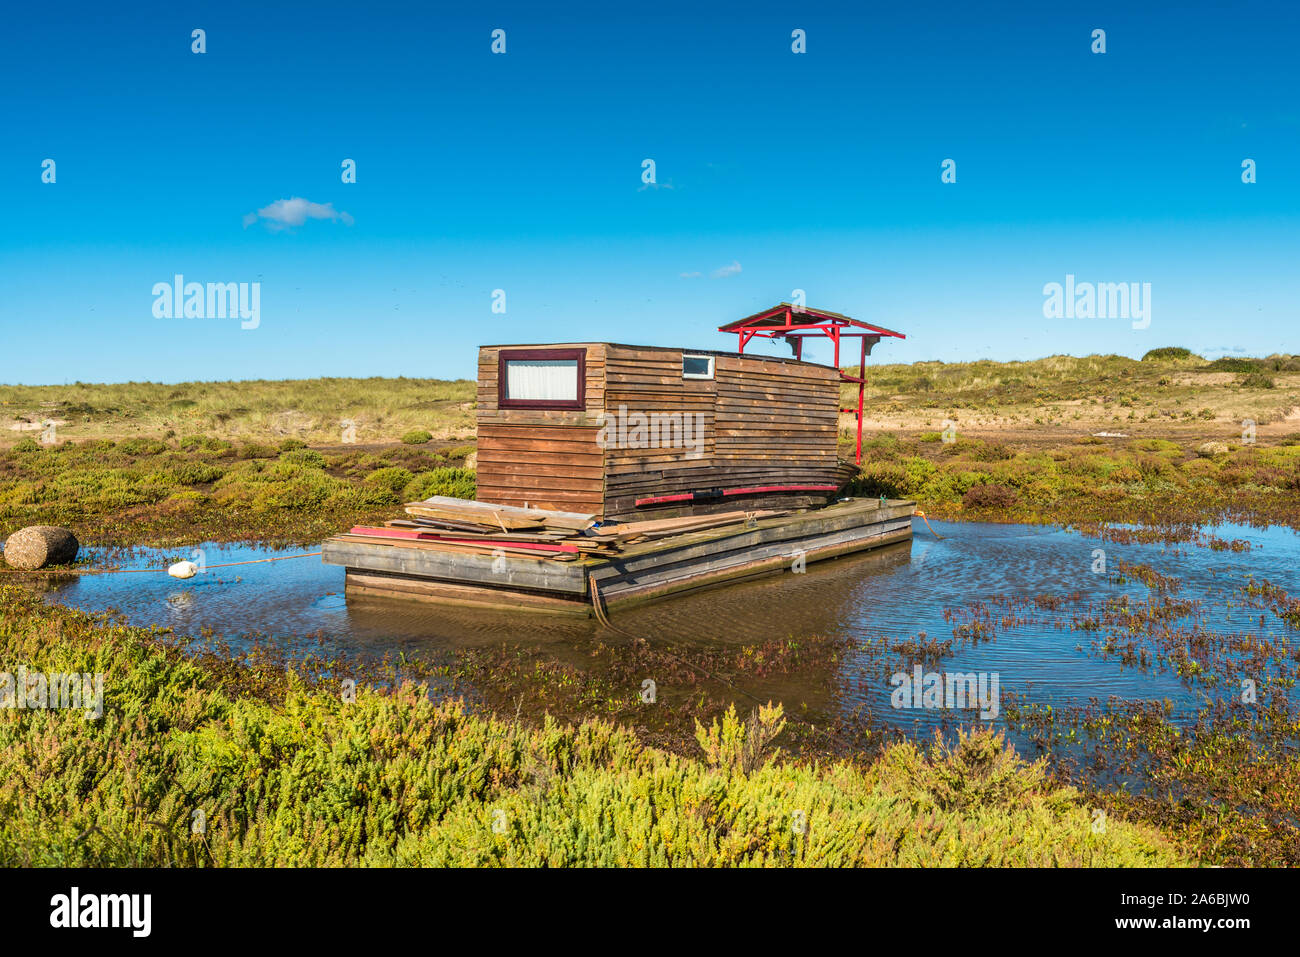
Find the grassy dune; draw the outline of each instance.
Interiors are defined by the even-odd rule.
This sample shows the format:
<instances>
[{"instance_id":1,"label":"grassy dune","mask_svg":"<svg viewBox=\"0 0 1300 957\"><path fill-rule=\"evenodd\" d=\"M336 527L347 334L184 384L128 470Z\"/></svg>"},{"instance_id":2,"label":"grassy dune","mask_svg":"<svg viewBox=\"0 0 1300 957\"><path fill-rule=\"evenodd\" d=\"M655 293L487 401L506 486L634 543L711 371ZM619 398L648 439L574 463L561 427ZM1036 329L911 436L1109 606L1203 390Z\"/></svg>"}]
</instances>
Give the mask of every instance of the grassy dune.
<instances>
[{"instance_id":1,"label":"grassy dune","mask_svg":"<svg viewBox=\"0 0 1300 957\"><path fill-rule=\"evenodd\" d=\"M1176 348L1152 350L1142 361L1119 356L1053 356L1026 362L979 361L959 363L927 362L869 367L865 419L875 428L900 430L941 429L944 418L954 421L959 432L1004 432L1024 440L1052 441L1060 433L1112 430L1153 436L1170 431L1203 436L1202 440L1240 434L1242 419L1253 419L1265 433L1300 430L1300 356L1277 355L1265 358L1228 358L1211 361ZM845 386L843 398L856 400L856 391Z\"/></svg>"},{"instance_id":2,"label":"grassy dune","mask_svg":"<svg viewBox=\"0 0 1300 957\"><path fill-rule=\"evenodd\" d=\"M1282 355L1265 358L1206 360L1174 348L1138 361L1118 356L1054 356L1026 362L926 362L870 366L868 371L867 428L910 431L941 428L945 417L955 421L960 432L1004 431L1027 438L1120 427L1143 435L1171 429L1214 437L1239 433L1241 419L1252 418L1266 434L1278 429L1300 432L1300 358ZM474 430L474 382L466 380L332 378L307 380L42 386L0 386L0 448L41 432L53 420L59 440L200 435L234 441L277 442L294 437L315 445L340 444L345 420L354 424L359 445L394 443L410 430L427 430L437 442L472 441ZM845 386L845 406L856 395Z\"/></svg>"},{"instance_id":3,"label":"grassy dune","mask_svg":"<svg viewBox=\"0 0 1300 957\"><path fill-rule=\"evenodd\" d=\"M291 437L314 444L341 444L346 421L355 427L355 443L363 445L393 443L412 430L427 430L436 441L473 441L475 384L468 380L326 378L302 380L179 383L76 384L61 386L0 386L0 445L13 444L26 435L39 435L52 420L59 440L144 437L167 438L177 435L200 435L232 441L278 442Z\"/></svg>"}]
</instances>

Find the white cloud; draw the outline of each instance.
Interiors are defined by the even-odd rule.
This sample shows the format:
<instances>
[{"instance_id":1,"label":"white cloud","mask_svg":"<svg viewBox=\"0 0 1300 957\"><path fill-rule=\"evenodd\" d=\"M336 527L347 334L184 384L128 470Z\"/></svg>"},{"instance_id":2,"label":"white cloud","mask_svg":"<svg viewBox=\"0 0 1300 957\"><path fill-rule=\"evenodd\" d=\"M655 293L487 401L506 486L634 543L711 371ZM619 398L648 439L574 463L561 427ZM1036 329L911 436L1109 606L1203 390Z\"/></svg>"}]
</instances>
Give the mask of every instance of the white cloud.
<instances>
[{"instance_id":1,"label":"white cloud","mask_svg":"<svg viewBox=\"0 0 1300 957\"><path fill-rule=\"evenodd\" d=\"M280 199L252 213L244 214L243 223L245 228L255 223L260 219L265 220L269 229L276 231L301 226L309 219L334 221L338 220L349 226L353 225L354 219L349 213L335 210L331 203L316 203L300 197L294 197L289 199Z\"/></svg>"},{"instance_id":2,"label":"white cloud","mask_svg":"<svg viewBox=\"0 0 1300 957\"><path fill-rule=\"evenodd\" d=\"M731 264L719 268L712 273L711 277L716 279L721 278L726 278L738 274L742 272L742 268L738 261L733 260Z\"/></svg>"}]
</instances>

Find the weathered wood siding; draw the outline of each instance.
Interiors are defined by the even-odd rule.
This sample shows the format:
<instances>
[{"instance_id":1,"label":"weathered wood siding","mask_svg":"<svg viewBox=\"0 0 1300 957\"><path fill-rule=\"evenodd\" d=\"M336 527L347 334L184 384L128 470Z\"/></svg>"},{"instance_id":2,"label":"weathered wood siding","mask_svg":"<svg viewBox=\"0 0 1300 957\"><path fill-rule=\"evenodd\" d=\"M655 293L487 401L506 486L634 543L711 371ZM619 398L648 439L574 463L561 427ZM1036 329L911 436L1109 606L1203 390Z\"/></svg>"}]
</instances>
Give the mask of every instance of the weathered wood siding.
<instances>
[{"instance_id":1,"label":"weathered wood siding","mask_svg":"<svg viewBox=\"0 0 1300 957\"><path fill-rule=\"evenodd\" d=\"M640 412L646 414L700 413L704 433L700 458L691 458L682 448L609 449L605 457L605 515L611 518L646 513L634 505L638 497L748 485L836 483L839 382L835 369L804 363L722 353L628 347L610 344L607 349L605 407L611 414ZM750 508L779 504L811 504L813 498L788 495L654 510L653 515L735 508L742 501ZM682 379L682 353L714 355L713 380Z\"/></svg>"},{"instance_id":2,"label":"weathered wood siding","mask_svg":"<svg viewBox=\"0 0 1300 957\"><path fill-rule=\"evenodd\" d=\"M708 511L724 508L812 504L823 496L779 495L665 509L636 509L638 497L750 485L797 484L838 484L842 477L836 455L839 396L839 376L833 368L806 363L715 352L587 343L538 346L493 346L480 349L478 391L478 497L485 501L595 512L606 518ZM498 364L501 349L580 348L586 349L586 407L582 410L498 409ZM598 441L602 412L623 423L636 414L661 423L692 414L692 448L682 447L678 432L669 447L630 447L616 442L603 449ZM714 356L714 379L683 379L682 352Z\"/></svg>"},{"instance_id":3,"label":"weathered wood siding","mask_svg":"<svg viewBox=\"0 0 1300 957\"><path fill-rule=\"evenodd\" d=\"M493 346L480 348L477 399L478 454L477 463L478 499L497 503L585 512L603 511L603 454L597 443L598 423L604 402L606 345L580 342L555 348L585 348L585 410L498 409L499 354L502 349L529 348L533 346Z\"/></svg>"}]
</instances>

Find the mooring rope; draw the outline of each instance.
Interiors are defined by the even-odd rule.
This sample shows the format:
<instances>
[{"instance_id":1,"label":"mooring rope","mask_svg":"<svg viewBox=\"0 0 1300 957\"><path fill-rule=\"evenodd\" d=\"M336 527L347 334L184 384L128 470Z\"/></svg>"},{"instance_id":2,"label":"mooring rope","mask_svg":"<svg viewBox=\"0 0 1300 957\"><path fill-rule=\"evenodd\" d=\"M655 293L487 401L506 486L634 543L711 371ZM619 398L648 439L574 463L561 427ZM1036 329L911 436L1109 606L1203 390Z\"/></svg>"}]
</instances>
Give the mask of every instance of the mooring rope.
<instances>
[{"instance_id":1,"label":"mooring rope","mask_svg":"<svg viewBox=\"0 0 1300 957\"><path fill-rule=\"evenodd\" d=\"M944 537L938 534L930 525L924 511L918 509L914 511L914 515L921 517L927 527L937 540L943 540Z\"/></svg>"},{"instance_id":2,"label":"mooring rope","mask_svg":"<svg viewBox=\"0 0 1300 957\"><path fill-rule=\"evenodd\" d=\"M166 573L168 568L124 569L120 568L100 569L50 569L28 570L9 568L0 568L0 572L19 574L86 575L97 575L127 573ZM217 564L205 564L204 569L224 568L301 558L322 556L322 552L317 552Z\"/></svg>"}]
</instances>

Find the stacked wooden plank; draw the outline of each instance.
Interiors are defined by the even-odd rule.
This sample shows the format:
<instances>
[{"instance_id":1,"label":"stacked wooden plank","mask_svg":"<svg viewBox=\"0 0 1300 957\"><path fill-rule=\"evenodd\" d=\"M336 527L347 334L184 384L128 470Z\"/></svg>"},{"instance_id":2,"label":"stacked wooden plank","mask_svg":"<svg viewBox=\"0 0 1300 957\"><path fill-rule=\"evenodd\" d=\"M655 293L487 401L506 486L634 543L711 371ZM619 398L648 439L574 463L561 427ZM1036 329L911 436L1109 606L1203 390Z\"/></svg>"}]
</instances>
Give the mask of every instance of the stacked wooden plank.
<instances>
[{"instance_id":1,"label":"stacked wooden plank","mask_svg":"<svg viewBox=\"0 0 1300 957\"><path fill-rule=\"evenodd\" d=\"M401 548L431 549L457 553L573 561L585 554L598 554L611 551L617 541L613 535L596 529L594 514L528 508L437 496L424 501L408 503L405 507L407 518L390 520L382 527L358 526L336 540L355 543L386 544Z\"/></svg>"},{"instance_id":2,"label":"stacked wooden plank","mask_svg":"<svg viewBox=\"0 0 1300 957\"><path fill-rule=\"evenodd\" d=\"M586 526L561 513L521 515L501 506L489 506L495 531L483 509L462 511L455 499L411 504L413 512L378 529L361 528L323 543L322 561L345 567L347 597L395 597L514 613L526 610L558 615L597 616L596 604L608 611L716 585L781 572L807 564L911 539L912 502L853 498L824 508L793 513L742 512Z\"/></svg>"},{"instance_id":3,"label":"stacked wooden plank","mask_svg":"<svg viewBox=\"0 0 1300 957\"><path fill-rule=\"evenodd\" d=\"M747 524L782 513L733 510L725 513L597 526L594 514L527 508L439 496L405 505L406 518L390 520L382 526L356 526L331 540L342 543L379 545L453 553L574 562L585 557L613 557L626 545L730 525Z\"/></svg>"}]
</instances>

